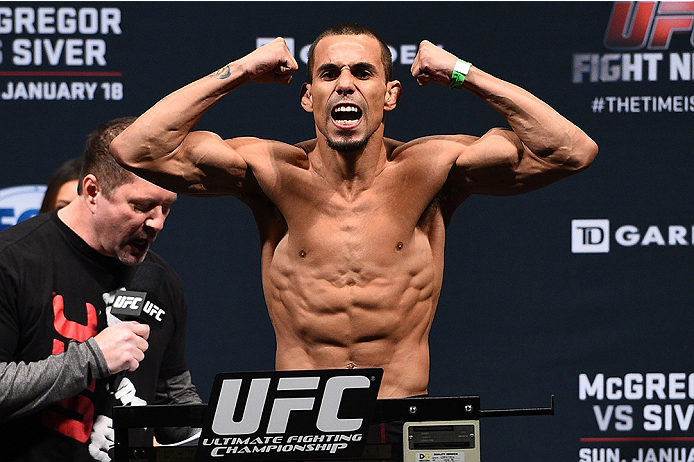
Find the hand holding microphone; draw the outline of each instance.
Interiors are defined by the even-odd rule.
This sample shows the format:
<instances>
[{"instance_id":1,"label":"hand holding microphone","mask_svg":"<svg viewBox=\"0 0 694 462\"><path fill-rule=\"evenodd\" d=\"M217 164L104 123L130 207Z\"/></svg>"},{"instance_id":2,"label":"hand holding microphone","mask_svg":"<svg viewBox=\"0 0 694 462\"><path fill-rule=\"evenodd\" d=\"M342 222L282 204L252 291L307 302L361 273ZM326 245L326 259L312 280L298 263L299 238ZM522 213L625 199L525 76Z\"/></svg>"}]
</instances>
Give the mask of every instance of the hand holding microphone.
<instances>
[{"instance_id":1,"label":"hand holding microphone","mask_svg":"<svg viewBox=\"0 0 694 462\"><path fill-rule=\"evenodd\" d=\"M111 375L109 384L114 400L119 404L136 406L148 404L136 395L135 385L125 375L125 371L135 371L144 358L148 345L150 327L161 328L165 311L158 306L154 295L159 289L163 281L165 270L161 265L149 262L143 262L137 268L128 290L119 290L112 294L104 294L108 327L94 337L105 358ZM109 462L113 459L114 433L112 419L107 415L99 415L95 420L90 438L89 451L92 458L100 462Z\"/></svg>"},{"instance_id":2,"label":"hand holding microphone","mask_svg":"<svg viewBox=\"0 0 694 462\"><path fill-rule=\"evenodd\" d=\"M150 331L150 327L161 328L165 311L159 307L155 294L159 291L164 278L165 268L158 264L146 261L138 265L128 290L120 290L116 292L110 305L107 309L107 314L109 327L105 329L95 337L106 359L111 373L115 374L122 371L135 371L144 357L144 353L148 347L147 341Z\"/></svg>"},{"instance_id":3,"label":"hand holding microphone","mask_svg":"<svg viewBox=\"0 0 694 462\"><path fill-rule=\"evenodd\" d=\"M144 353L148 347L147 339L149 336L150 328L147 324L143 324L133 321L127 321L110 326L95 336L95 339L105 358L110 372L113 374L123 371L133 371L137 369L140 363L144 358Z\"/></svg>"}]
</instances>

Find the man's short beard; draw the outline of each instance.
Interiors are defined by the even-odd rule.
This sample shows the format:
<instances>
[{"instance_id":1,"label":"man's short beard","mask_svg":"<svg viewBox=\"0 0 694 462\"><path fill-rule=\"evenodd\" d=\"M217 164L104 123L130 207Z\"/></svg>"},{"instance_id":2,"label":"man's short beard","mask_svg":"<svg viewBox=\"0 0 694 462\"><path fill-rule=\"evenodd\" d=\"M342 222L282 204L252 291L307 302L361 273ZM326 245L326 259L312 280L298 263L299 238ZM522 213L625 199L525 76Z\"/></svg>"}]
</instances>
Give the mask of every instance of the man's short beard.
<instances>
[{"instance_id":1,"label":"man's short beard","mask_svg":"<svg viewBox=\"0 0 694 462\"><path fill-rule=\"evenodd\" d=\"M364 138L359 140L346 140L342 139L338 140L332 139L328 139L328 146L333 149L339 152L354 152L362 150L366 145L368 141L368 138Z\"/></svg>"},{"instance_id":2,"label":"man's short beard","mask_svg":"<svg viewBox=\"0 0 694 462\"><path fill-rule=\"evenodd\" d=\"M135 256L128 252L122 251L116 251L116 258L122 263L128 266L134 266L138 265L143 262L148 252L147 250L143 255L139 256Z\"/></svg>"}]
</instances>

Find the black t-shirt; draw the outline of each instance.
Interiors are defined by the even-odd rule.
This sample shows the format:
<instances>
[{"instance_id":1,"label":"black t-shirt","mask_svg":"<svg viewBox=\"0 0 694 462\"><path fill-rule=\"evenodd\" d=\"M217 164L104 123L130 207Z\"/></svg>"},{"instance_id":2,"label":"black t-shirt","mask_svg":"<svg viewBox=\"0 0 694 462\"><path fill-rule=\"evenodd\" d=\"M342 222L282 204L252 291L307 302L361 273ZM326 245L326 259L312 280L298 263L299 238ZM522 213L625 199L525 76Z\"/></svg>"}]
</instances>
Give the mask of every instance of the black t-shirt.
<instances>
[{"instance_id":1,"label":"black t-shirt","mask_svg":"<svg viewBox=\"0 0 694 462\"><path fill-rule=\"evenodd\" d=\"M0 427L0 455L1 460L74 461L92 461L87 450L93 421L98 414L109 414L113 398L106 393L107 374L96 374L93 364L65 364L58 367L35 362L48 358L55 359L68 348L89 346L83 343L107 326L105 311L108 294L129 285L135 269L113 258L104 256L90 247L51 212L20 223L0 233L0 363L20 364L26 373L21 377L29 383L18 383L13 378L13 369L0 369ZM138 370L125 374L134 385L136 398L154 404L157 380L169 378L187 371L185 356L185 332L188 307L180 279L169 265L151 250L145 260L163 265L166 270L161 289L156 295L158 305L166 311L161 329L151 329L148 348ZM80 383L87 385L81 393L59 402L45 403L39 398L45 393L53 393L61 387L73 389ZM142 444L151 439L151 430L136 444ZM22 363L37 367L27 369Z\"/></svg>"}]
</instances>

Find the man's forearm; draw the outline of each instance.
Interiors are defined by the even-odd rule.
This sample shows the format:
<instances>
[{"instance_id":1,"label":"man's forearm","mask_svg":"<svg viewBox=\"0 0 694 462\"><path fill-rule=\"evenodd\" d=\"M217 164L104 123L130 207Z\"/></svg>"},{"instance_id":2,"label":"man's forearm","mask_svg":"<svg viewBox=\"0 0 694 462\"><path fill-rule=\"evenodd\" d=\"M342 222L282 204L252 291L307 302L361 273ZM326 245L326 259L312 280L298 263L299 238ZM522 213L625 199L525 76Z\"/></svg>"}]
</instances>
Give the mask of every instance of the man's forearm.
<instances>
[{"instance_id":1,"label":"man's forearm","mask_svg":"<svg viewBox=\"0 0 694 462\"><path fill-rule=\"evenodd\" d=\"M189 370L183 373L167 379L159 379L157 384L155 400L156 404L201 404L202 400L196 391L196 387L193 384Z\"/></svg>"},{"instance_id":2,"label":"man's forearm","mask_svg":"<svg viewBox=\"0 0 694 462\"><path fill-rule=\"evenodd\" d=\"M0 362L0 422L33 414L50 405L76 395L88 387L92 380L107 377L109 373L105 361L93 339L81 343L71 342L64 353L50 356L43 360L32 362Z\"/></svg>"},{"instance_id":3,"label":"man's forearm","mask_svg":"<svg viewBox=\"0 0 694 462\"><path fill-rule=\"evenodd\" d=\"M590 157L596 149L595 143L579 128L541 100L527 91L515 85L497 78L473 66L465 79L464 88L474 93L499 112L507 121L522 143L535 154L542 157L552 156L562 159L568 163L584 160L580 157Z\"/></svg>"},{"instance_id":4,"label":"man's forearm","mask_svg":"<svg viewBox=\"0 0 694 462\"><path fill-rule=\"evenodd\" d=\"M259 83L277 82L287 84L291 82L292 74L298 67L284 40L280 37L223 67L214 73L197 80L170 94L158 102L115 139L111 145L111 149L118 161L134 169L144 169L153 168L165 174L174 173L159 165L155 165L157 160L181 150L187 152L188 146L184 146L187 136L205 112L219 100L243 84L252 81ZM205 156L209 147L202 146L201 155ZM183 159L183 170L189 167L188 160ZM188 145L195 145L200 140L194 140ZM172 170L180 172L181 168Z\"/></svg>"},{"instance_id":5,"label":"man's forearm","mask_svg":"<svg viewBox=\"0 0 694 462\"><path fill-rule=\"evenodd\" d=\"M186 370L183 374L166 379L160 379L157 384L155 404L176 404L180 405L189 404L202 404L202 400L197 393L195 387L192 382L190 372ZM169 427L156 429L155 433L159 442L166 444L172 444L183 440L198 432L199 428L187 427Z\"/></svg>"},{"instance_id":6,"label":"man's forearm","mask_svg":"<svg viewBox=\"0 0 694 462\"><path fill-rule=\"evenodd\" d=\"M216 102L248 80L239 62L233 62L213 73L195 81L175 91L162 99L143 114L112 142L111 149L118 161L135 168L145 167L144 163L157 160L179 149L187 136L205 112L211 108Z\"/></svg>"}]
</instances>

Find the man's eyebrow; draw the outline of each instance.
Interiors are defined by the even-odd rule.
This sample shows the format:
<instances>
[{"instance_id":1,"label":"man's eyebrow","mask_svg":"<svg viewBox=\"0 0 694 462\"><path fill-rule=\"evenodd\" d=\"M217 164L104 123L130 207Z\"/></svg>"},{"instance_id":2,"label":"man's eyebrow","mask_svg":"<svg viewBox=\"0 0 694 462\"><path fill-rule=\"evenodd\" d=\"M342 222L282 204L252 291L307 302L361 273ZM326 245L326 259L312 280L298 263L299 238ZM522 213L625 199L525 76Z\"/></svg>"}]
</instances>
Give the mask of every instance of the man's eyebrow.
<instances>
[{"instance_id":1,"label":"man's eyebrow","mask_svg":"<svg viewBox=\"0 0 694 462\"><path fill-rule=\"evenodd\" d=\"M130 202L140 205L145 205L149 206L153 205L166 205L170 207L177 199L177 197L172 200L168 200L162 201L154 197L146 196L140 196L138 197L130 198Z\"/></svg>"},{"instance_id":2,"label":"man's eyebrow","mask_svg":"<svg viewBox=\"0 0 694 462\"><path fill-rule=\"evenodd\" d=\"M377 67L373 64L368 62L358 62L350 65L346 65L352 69L365 69L375 73L377 71ZM334 63L324 63L317 68L317 72L321 72L325 70L331 70L340 69L345 66L340 66Z\"/></svg>"},{"instance_id":3,"label":"man's eyebrow","mask_svg":"<svg viewBox=\"0 0 694 462\"><path fill-rule=\"evenodd\" d=\"M330 69L330 70L339 69L338 65L334 63L324 63L317 68L318 73L319 72Z\"/></svg>"},{"instance_id":4,"label":"man's eyebrow","mask_svg":"<svg viewBox=\"0 0 694 462\"><path fill-rule=\"evenodd\" d=\"M355 64L349 67L359 69L365 70L368 70L374 73L376 73L377 69L377 67L373 64L369 62L360 62Z\"/></svg>"}]
</instances>

